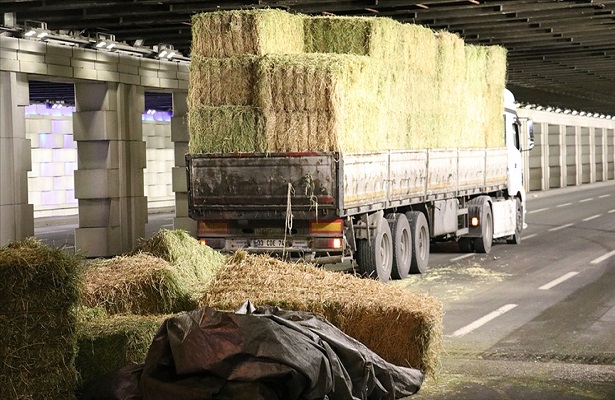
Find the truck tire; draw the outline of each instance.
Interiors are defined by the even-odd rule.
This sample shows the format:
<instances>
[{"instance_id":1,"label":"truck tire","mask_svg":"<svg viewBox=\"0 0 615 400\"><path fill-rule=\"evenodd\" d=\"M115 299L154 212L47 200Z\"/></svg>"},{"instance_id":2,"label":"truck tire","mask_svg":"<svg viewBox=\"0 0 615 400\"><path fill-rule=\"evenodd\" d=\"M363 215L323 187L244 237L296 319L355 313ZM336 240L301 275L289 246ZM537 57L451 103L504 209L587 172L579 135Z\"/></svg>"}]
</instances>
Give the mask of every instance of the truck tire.
<instances>
[{"instance_id":1,"label":"truck tire","mask_svg":"<svg viewBox=\"0 0 615 400\"><path fill-rule=\"evenodd\" d=\"M403 279L407 277L410 271L412 247L412 239L410 231L410 226L407 217L401 213L397 213L395 214L389 214L385 217L389 224L392 236L393 250L393 261L391 273L391 277L394 279Z\"/></svg>"},{"instance_id":2,"label":"truck tire","mask_svg":"<svg viewBox=\"0 0 615 400\"><path fill-rule=\"evenodd\" d=\"M476 252L481 253L489 253L491 249L493 241L493 219L492 214L491 207L488 201L483 201L481 205L481 217L480 221L481 227L481 237L473 239L473 244Z\"/></svg>"},{"instance_id":3,"label":"truck tire","mask_svg":"<svg viewBox=\"0 0 615 400\"><path fill-rule=\"evenodd\" d=\"M363 239L357 241L357 263L361 274L373 278L377 278L384 283L388 282L391 276L392 261L393 255L393 247L390 228L388 223L385 218L380 218L375 229L375 235L369 240Z\"/></svg>"},{"instance_id":4,"label":"truck tire","mask_svg":"<svg viewBox=\"0 0 615 400\"><path fill-rule=\"evenodd\" d=\"M519 198L516 198L516 223L515 232L508 240L507 238L507 243L512 244L521 244L521 237L523 225L523 209L521 201Z\"/></svg>"},{"instance_id":5,"label":"truck tire","mask_svg":"<svg viewBox=\"0 0 615 400\"><path fill-rule=\"evenodd\" d=\"M426 217L422 212L416 211L411 211L406 213L407 218L409 223L412 240L412 246L410 269L410 273L415 274L420 274L426 272L428 264L430 248L430 243L429 228Z\"/></svg>"}]
</instances>

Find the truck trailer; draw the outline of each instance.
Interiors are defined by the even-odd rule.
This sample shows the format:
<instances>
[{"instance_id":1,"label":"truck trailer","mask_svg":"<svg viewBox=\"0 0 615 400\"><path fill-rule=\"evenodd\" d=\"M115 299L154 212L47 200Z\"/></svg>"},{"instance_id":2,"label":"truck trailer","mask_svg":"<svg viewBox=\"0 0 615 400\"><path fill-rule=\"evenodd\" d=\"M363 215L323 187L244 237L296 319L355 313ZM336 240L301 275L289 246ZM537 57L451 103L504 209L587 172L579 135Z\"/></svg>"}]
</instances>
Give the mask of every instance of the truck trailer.
<instances>
[{"instance_id":1,"label":"truck trailer","mask_svg":"<svg viewBox=\"0 0 615 400\"><path fill-rule=\"evenodd\" d=\"M201 243L223 252L242 250L252 253L266 253L292 259L301 259L323 265L350 262L360 274L385 281L404 278L410 273L423 273L427 269L431 243L447 241L457 242L462 252L489 253L494 239L505 239L507 243L519 244L525 224L525 193L523 183L523 151L533 148L533 135L530 122L523 138L513 94L505 89L504 98L505 147L487 148L435 148L415 150L397 150L356 153L330 152L240 153L186 154L189 214L197 223L197 236Z\"/></svg>"}]
</instances>

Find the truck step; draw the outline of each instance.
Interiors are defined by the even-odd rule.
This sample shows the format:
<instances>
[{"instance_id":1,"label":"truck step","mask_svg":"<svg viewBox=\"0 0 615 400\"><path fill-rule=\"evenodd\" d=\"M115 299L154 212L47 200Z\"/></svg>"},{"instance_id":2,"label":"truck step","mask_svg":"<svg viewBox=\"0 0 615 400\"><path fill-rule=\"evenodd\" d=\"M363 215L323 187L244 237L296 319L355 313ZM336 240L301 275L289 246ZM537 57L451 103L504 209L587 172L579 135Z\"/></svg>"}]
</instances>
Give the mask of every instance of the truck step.
<instances>
[{"instance_id":1,"label":"truck step","mask_svg":"<svg viewBox=\"0 0 615 400\"><path fill-rule=\"evenodd\" d=\"M461 228L456 231L456 236L459 237L469 233L469 228Z\"/></svg>"}]
</instances>

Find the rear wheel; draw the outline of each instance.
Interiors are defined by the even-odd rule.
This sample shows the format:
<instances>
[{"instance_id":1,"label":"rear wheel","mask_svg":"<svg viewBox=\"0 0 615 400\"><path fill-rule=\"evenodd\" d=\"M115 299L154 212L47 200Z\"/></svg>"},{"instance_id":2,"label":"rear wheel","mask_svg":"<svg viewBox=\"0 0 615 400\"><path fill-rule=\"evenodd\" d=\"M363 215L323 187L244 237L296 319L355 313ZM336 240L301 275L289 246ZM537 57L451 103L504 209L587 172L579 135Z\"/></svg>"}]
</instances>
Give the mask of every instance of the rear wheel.
<instances>
[{"instance_id":1,"label":"rear wheel","mask_svg":"<svg viewBox=\"0 0 615 400\"><path fill-rule=\"evenodd\" d=\"M410 230L410 226L408 220L404 214L398 213L386 215L386 218L390 226L392 236L393 250L393 260L391 273L392 279L403 279L409 274L411 262L412 244L412 240Z\"/></svg>"},{"instance_id":2,"label":"rear wheel","mask_svg":"<svg viewBox=\"0 0 615 400\"><path fill-rule=\"evenodd\" d=\"M383 282L388 282L391 276L392 261L393 255L393 247L390 228L388 223L385 218L380 218L376 224L374 236L370 240L364 239L357 241L357 263L362 274L373 278L378 278Z\"/></svg>"},{"instance_id":3,"label":"rear wheel","mask_svg":"<svg viewBox=\"0 0 615 400\"><path fill-rule=\"evenodd\" d=\"M481 206L481 217L480 221L481 227L481 237L473 239L473 243L475 250L479 253L489 253L491 249L493 240L493 221L491 208L489 202L484 201Z\"/></svg>"},{"instance_id":4,"label":"rear wheel","mask_svg":"<svg viewBox=\"0 0 615 400\"><path fill-rule=\"evenodd\" d=\"M516 223L515 232L508 240L507 238L507 243L512 244L521 244L521 236L523 224L523 209L521 201L519 198L516 198Z\"/></svg>"},{"instance_id":5,"label":"rear wheel","mask_svg":"<svg viewBox=\"0 0 615 400\"><path fill-rule=\"evenodd\" d=\"M429 229L425 215L421 212L417 211L412 211L405 214L409 223L412 241L412 249L411 256L410 273L414 274L418 274L426 272L428 264L430 247L429 249L430 242Z\"/></svg>"}]
</instances>

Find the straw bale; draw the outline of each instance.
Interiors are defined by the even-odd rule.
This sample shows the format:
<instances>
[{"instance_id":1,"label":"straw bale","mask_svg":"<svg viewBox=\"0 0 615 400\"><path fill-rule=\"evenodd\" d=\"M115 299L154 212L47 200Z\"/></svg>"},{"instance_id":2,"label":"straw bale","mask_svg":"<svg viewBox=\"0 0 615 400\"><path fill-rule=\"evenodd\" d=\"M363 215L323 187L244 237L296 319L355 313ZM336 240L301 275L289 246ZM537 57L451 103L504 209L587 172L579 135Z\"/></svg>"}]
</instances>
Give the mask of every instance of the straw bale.
<instances>
[{"instance_id":1,"label":"straw bale","mask_svg":"<svg viewBox=\"0 0 615 400\"><path fill-rule=\"evenodd\" d=\"M78 345L78 352L75 362L78 373L79 372L81 385L129 364L140 364L144 362L146 354L157 331L164 321L169 315L150 315L146 316L130 315L116 315L108 318L101 318L81 322L77 325Z\"/></svg>"},{"instance_id":2,"label":"straw bale","mask_svg":"<svg viewBox=\"0 0 615 400\"><path fill-rule=\"evenodd\" d=\"M196 304L192 298L194 288L184 282L176 267L163 259L144 253L138 253L131 256L118 256L107 260L103 259L91 262L85 273L86 290L84 294L83 302L86 307L98 307L103 309L109 314L156 314L177 312L194 308Z\"/></svg>"},{"instance_id":3,"label":"straw bale","mask_svg":"<svg viewBox=\"0 0 615 400\"><path fill-rule=\"evenodd\" d=\"M270 53L299 53L304 51L304 41L303 16L291 14L280 10L272 9L262 9L260 10L240 10L213 12L196 14L192 18L192 42L191 55L209 57L229 57L241 54L263 55Z\"/></svg>"},{"instance_id":4,"label":"straw bale","mask_svg":"<svg viewBox=\"0 0 615 400\"><path fill-rule=\"evenodd\" d=\"M304 263L289 263L263 255L249 255L244 252L237 252L217 275L201 299L200 306L208 306L224 310L234 310L249 299L256 305L272 305L291 310L309 311L320 314L347 334L355 338L388 361L398 365L414 367L432 374L439 364L438 354L441 346L442 320L441 304L431 296L424 294L412 294L391 286L383 285L377 281L363 279L347 274L329 271Z\"/></svg>"},{"instance_id":5,"label":"straw bale","mask_svg":"<svg viewBox=\"0 0 615 400\"><path fill-rule=\"evenodd\" d=\"M248 106L254 104L255 68L256 56L245 56L222 58L209 58L192 56L190 66L190 78L188 99L189 107L231 105L241 105Z\"/></svg>"},{"instance_id":6,"label":"straw bale","mask_svg":"<svg viewBox=\"0 0 615 400\"><path fill-rule=\"evenodd\" d=\"M504 107L504 94L507 64L506 57L507 52L505 48L498 46L491 46L487 48L487 75L486 79L487 83L487 90L486 97L490 100L486 106L486 123L489 128L486 135L486 147L501 147L505 145L504 134L504 125L502 121L502 111Z\"/></svg>"},{"instance_id":7,"label":"straw bale","mask_svg":"<svg viewBox=\"0 0 615 400\"><path fill-rule=\"evenodd\" d=\"M267 139L265 136L263 114L258 108L246 106L201 106L190 108L188 119L190 136L189 147L189 153L213 153L236 152L262 152L266 150Z\"/></svg>"},{"instance_id":8,"label":"straw bale","mask_svg":"<svg viewBox=\"0 0 615 400\"><path fill-rule=\"evenodd\" d=\"M3 328L0 350L0 399L73 399L77 380L77 375L74 365L76 351L75 316L73 312L80 295L81 260L61 249L53 249L32 237L0 248L0 324Z\"/></svg>"}]
</instances>

